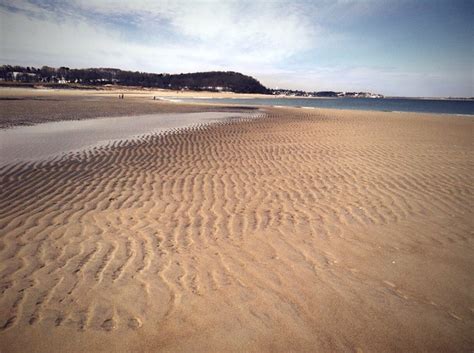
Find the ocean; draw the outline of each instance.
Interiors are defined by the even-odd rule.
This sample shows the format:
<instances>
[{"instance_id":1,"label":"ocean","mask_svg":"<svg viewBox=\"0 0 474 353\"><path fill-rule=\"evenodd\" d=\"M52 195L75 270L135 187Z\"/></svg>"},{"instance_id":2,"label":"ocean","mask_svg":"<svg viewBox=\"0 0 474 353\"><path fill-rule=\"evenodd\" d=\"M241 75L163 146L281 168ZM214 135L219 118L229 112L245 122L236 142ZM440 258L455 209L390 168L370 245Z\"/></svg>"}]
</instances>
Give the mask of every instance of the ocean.
<instances>
[{"instance_id":1,"label":"ocean","mask_svg":"<svg viewBox=\"0 0 474 353\"><path fill-rule=\"evenodd\" d=\"M395 112L412 112L469 115L474 115L474 100L421 99L399 98L386 98L382 99L364 98L264 98L202 98L198 99L190 98L182 98L178 96L175 99L188 102L203 102L245 105L268 106L283 106L306 107L359 110L369 110Z\"/></svg>"}]
</instances>

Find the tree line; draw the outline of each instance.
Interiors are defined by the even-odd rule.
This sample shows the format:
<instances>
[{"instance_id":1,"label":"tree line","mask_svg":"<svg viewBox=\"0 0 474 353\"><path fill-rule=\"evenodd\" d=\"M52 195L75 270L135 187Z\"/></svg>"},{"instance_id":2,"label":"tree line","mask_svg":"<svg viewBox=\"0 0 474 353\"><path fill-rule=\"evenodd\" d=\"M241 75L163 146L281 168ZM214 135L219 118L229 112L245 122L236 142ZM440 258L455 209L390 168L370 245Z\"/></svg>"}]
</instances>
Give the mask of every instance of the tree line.
<instances>
[{"instance_id":1,"label":"tree line","mask_svg":"<svg viewBox=\"0 0 474 353\"><path fill-rule=\"evenodd\" d=\"M218 71L176 74L161 74L122 70L113 68L99 68L73 69L66 67L55 68L46 66L40 68L5 65L1 65L0 70L0 80L28 83L47 83L66 84L73 83L85 85L103 85L107 84L129 86L136 86L177 90L198 90L227 91L239 93L258 93L269 94L269 90L253 77L230 71Z\"/></svg>"}]
</instances>

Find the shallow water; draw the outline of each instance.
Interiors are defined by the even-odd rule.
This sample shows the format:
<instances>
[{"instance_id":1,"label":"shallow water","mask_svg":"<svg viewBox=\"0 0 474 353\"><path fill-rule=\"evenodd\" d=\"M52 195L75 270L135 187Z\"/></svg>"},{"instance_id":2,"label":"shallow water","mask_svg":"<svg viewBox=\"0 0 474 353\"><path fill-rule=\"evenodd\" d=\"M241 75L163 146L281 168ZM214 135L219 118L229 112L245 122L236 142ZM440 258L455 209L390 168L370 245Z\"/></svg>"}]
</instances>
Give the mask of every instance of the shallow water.
<instances>
[{"instance_id":1,"label":"shallow water","mask_svg":"<svg viewBox=\"0 0 474 353\"><path fill-rule=\"evenodd\" d=\"M113 141L124 140L147 134L165 131L170 129L187 127L195 124L216 122L234 117L240 117L246 115L241 113L219 112L207 112L203 113L184 113L144 115L110 118L102 118L86 120L51 122L30 126L15 127L10 129L0 130L0 165L24 161L34 161L59 156L65 153L108 144Z\"/></svg>"},{"instance_id":2,"label":"shallow water","mask_svg":"<svg viewBox=\"0 0 474 353\"><path fill-rule=\"evenodd\" d=\"M242 99L231 98L203 99L180 99L184 101L214 103L218 103L259 106L261 105L282 106L305 107L358 110L372 110L377 111L434 113L447 114L474 115L474 100L458 100L397 98L373 99L367 98L272 98L256 98L250 99L246 98Z\"/></svg>"}]
</instances>

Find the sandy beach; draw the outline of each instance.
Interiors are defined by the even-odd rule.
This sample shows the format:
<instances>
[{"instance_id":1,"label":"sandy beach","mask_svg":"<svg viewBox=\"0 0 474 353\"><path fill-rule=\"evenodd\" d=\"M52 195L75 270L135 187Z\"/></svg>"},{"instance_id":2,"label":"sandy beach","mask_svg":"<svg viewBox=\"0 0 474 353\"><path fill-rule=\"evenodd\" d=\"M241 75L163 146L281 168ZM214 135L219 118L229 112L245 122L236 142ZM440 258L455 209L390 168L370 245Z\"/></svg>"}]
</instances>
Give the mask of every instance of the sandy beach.
<instances>
[{"instance_id":1,"label":"sandy beach","mask_svg":"<svg viewBox=\"0 0 474 353\"><path fill-rule=\"evenodd\" d=\"M0 88L0 128L25 125L30 125L44 122L88 119L102 117L133 116L137 115L163 113L187 113L211 111L228 111L233 112L255 110L255 107L235 106L222 104L218 106L206 104L188 104L171 99L178 94L188 98L203 98L207 97L220 98L229 98L237 95L231 93L205 92L180 92L164 90L126 89L92 89L88 90L68 89L37 89L15 88ZM238 97L258 97L259 95L245 94ZM125 100L118 99L119 94L124 94Z\"/></svg>"},{"instance_id":2,"label":"sandy beach","mask_svg":"<svg viewBox=\"0 0 474 353\"><path fill-rule=\"evenodd\" d=\"M266 107L254 112L255 116L182 129L91 149L55 160L11 164L0 168L0 352L309 352L471 352L474 348L474 241L474 121L472 117L402 113ZM125 100L118 100L115 92L104 93L20 90L11 89L0 92L0 128L62 120L164 113L224 111L249 112L246 108L176 103L152 100L153 93L126 93Z\"/></svg>"}]
</instances>

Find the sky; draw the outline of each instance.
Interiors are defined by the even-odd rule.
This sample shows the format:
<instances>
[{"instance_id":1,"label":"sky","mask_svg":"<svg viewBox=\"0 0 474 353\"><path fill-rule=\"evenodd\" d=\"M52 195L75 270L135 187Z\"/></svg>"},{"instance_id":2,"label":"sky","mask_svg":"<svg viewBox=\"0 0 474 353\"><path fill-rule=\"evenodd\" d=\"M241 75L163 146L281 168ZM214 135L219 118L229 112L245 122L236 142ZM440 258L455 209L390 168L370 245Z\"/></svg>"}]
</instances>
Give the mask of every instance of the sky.
<instances>
[{"instance_id":1,"label":"sky","mask_svg":"<svg viewBox=\"0 0 474 353\"><path fill-rule=\"evenodd\" d=\"M446 97L474 97L474 0L327 0L297 1L169 0L0 0L0 64L14 64L26 66L67 66L72 68L111 67L129 70L162 73L177 73L215 70L236 71L253 76L269 88L283 88L313 91L331 90L340 91L367 91L392 96Z\"/></svg>"}]
</instances>

